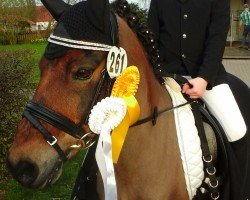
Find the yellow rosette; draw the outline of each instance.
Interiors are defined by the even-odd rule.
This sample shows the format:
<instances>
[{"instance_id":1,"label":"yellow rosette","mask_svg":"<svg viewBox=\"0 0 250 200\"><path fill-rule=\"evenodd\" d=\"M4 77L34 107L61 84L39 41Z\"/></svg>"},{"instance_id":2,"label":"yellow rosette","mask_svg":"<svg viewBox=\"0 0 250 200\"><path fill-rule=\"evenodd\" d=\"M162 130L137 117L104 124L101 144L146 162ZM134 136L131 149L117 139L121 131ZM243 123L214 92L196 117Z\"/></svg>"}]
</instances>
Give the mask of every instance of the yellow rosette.
<instances>
[{"instance_id":1,"label":"yellow rosette","mask_svg":"<svg viewBox=\"0 0 250 200\"><path fill-rule=\"evenodd\" d=\"M123 99L125 102L127 106L127 111L125 116L122 122L113 130L111 138L112 138L112 152L113 162L117 164L122 147L124 143L129 126L133 124L138 120L140 113L140 108L138 103L135 97L134 96L136 93L138 88L140 77L139 71L137 67L133 66L129 66L131 67L126 68L116 80L112 89L111 96L119 97Z\"/></svg>"}]
</instances>

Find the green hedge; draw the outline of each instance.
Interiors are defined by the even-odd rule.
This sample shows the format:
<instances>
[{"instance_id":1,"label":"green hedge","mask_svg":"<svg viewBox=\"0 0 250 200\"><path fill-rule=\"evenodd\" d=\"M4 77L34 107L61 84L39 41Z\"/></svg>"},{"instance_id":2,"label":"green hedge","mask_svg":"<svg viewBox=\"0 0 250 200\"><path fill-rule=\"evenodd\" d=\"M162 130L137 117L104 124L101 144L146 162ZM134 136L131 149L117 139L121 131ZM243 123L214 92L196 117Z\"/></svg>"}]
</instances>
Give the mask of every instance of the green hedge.
<instances>
[{"instance_id":1,"label":"green hedge","mask_svg":"<svg viewBox=\"0 0 250 200\"><path fill-rule=\"evenodd\" d=\"M16 130L18 122L20 121L23 109L27 102L33 90L31 88L30 82L32 74L32 69L35 65L34 60L32 56L34 52L27 50L20 50L16 51L1 51L0 54L0 181L1 181L7 178L6 161L6 155L10 146L12 142L13 135Z\"/></svg>"},{"instance_id":2,"label":"green hedge","mask_svg":"<svg viewBox=\"0 0 250 200\"><path fill-rule=\"evenodd\" d=\"M11 44L9 45L20 44L30 42L39 42L46 41L49 36L51 32L51 30L32 31L18 31L20 32L11 31L5 32L7 31L1 31L0 29L0 44L2 45L6 45Z\"/></svg>"}]
</instances>

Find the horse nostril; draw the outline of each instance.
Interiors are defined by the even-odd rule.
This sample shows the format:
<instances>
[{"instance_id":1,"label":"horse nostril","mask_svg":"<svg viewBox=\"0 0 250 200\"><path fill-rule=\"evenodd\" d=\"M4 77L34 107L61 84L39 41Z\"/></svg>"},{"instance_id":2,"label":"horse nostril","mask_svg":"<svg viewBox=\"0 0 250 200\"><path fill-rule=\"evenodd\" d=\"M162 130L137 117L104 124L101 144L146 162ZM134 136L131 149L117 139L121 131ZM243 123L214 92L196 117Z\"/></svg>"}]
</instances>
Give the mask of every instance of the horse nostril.
<instances>
[{"instance_id":1,"label":"horse nostril","mask_svg":"<svg viewBox=\"0 0 250 200\"><path fill-rule=\"evenodd\" d=\"M12 170L12 173L15 179L19 182L24 186L30 186L36 179L38 174L38 170L36 169L35 165L28 161L19 161L17 165L16 165L14 170Z\"/></svg>"}]
</instances>

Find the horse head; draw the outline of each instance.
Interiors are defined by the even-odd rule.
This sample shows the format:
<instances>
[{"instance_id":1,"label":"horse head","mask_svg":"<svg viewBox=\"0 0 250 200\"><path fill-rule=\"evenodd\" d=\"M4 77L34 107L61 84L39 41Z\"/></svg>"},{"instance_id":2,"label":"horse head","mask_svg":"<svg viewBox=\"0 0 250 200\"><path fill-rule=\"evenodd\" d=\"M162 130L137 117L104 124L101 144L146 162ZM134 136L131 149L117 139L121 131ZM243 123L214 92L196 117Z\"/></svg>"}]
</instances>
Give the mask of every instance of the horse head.
<instances>
[{"instance_id":1,"label":"horse head","mask_svg":"<svg viewBox=\"0 0 250 200\"><path fill-rule=\"evenodd\" d=\"M126 50L128 58L128 65L137 65L141 75L139 88L136 96L141 108L141 118L151 115L155 105L160 108L171 107L171 100L155 76L148 57L149 53L145 52L142 44L130 27L137 20L132 16L127 16L127 21L117 15L113 15L113 21L119 29L115 31L111 21L110 4L105 0L89 0L70 6L59 0L53 1L42 0L44 4L58 22L44 55L41 59L39 66L41 74L39 83L32 100L24 111L24 117L20 123L8 156L8 166L15 179L25 186L35 188L42 188L50 185L58 179L62 170L62 163L74 156L80 149L91 145L95 134L90 132L87 122L90 110L96 102L107 96L111 84L105 72L107 55L107 49L117 43ZM176 180L173 179L165 180L164 176L168 177L169 170L174 171L176 179L180 182L178 187L184 187L183 174L178 172L182 169L178 153L176 134L160 134L161 130L166 130L175 133L172 113L159 119L157 128L150 123L146 123L142 126L135 127L130 129L116 168L118 186L128 189L126 181L130 181L131 187L140 187L145 181L145 175L150 179L158 177L156 181L164 182L163 186ZM144 28L140 35L149 35L146 38L148 47L153 47L149 30ZM118 5L117 13L126 12L127 6L126 2L121 1ZM168 163L173 161L174 156L175 164L170 167ZM154 131L156 136L152 139L151 135ZM148 191L150 184L142 191ZM171 145L160 143L164 140ZM123 190L118 189L121 196ZM171 193L166 196L171 197Z\"/></svg>"},{"instance_id":2,"label":"horse head","mask_svg":"<svg viewBox=\"0 0 250 200\"><path fill-rule=\"evenodd\" d=\"M105 67L105 60L107 53L102 51L82 50L64 47L60 49L58 45L49 44L47 48L47 58L44 56L41 60L39 65L41 73L40 81L33 97L31 106L41 105L51 110L58 115L63 116L63 118L61 124L65 124L69 123L76 124L76 127L85 133L90 133L84 122L81 127L77 126L82 120L87 119L94 94L102 72ZM48 184L53 183L60 175L62 165L62 161L68 159L76 154L80 147L87 145L82 141L78 135L74 137L64 132L65 129L61 130L44 121L31 116L32 111L26 109L24 116L18 128L9 156L9 167L14 177L23 185L33 187L43 187ZM82 16L86 18L93 18L96 12L92 4L93 1L87 2L82 2L74 6L70 6L61 1L44 1L45 5L58 22L55 32L59 32L64 34L68 34L67 27L62 31L62 26L70 26L73 23L78 24L77 19L67 22L62 19L68 19L73 12L86 11ZM91 20L81 19L84 23L89 22L102 40L110 41L106 38L105 30L109 28L109 20L103 20L109 13L109 7L104 0L98 8L100 9L100 20L94 20L93 24ZM29 116L43 127L47 133L49 138L47 138L29 121ZM61 55L55 58L50 58L50 51L54 48L59 48L58 51L62 50ZM57 142L60 153L51 148L54 138ZM94 41L93 37L86 30L82 29L82 38L86 35ZM42 109L40 106L37 110ZM72 27L68 28L72 31ZM77 31L74 28L73 32ZM98 27L97 31L95 27Z\"/></svg>"}]
</instances>

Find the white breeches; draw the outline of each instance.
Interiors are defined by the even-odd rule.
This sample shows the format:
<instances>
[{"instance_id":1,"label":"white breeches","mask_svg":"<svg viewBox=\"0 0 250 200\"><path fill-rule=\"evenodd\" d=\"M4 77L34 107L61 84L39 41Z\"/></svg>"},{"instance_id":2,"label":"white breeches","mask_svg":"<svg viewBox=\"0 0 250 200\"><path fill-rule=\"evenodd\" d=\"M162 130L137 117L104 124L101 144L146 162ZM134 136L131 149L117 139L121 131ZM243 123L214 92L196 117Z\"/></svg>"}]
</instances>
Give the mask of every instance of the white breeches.
<instances>
[{"instance_id":1,"label":"white breeches","mask_svg":"<svg viewBox=\"0 0 250 200\"><path fill-rule=\"evenodd\" d=\"M230 88L228 84L222 84L215 86L210 90L206 90L202 98L210 112L218 121L224 130L229 141L229 142L233 142L238 140L242 138L246 133L247 128L245 122L239 109L238 105ZM189 76L183 76L189 80L192 78Z\"/></svg>"},{"instance_id":2,"label":"white breeches","mask_svg":"<svg viewBox=\"0 0 250 200\"><path fill-rule=\"evenodd\" d=\"M211 90L206 90L202 98L212 115L218 120L225 132L229 141L233 142L240 139L245 135L246 131L247 128L241 113L234 97L230 88L228 84L221 84L216 86Z\"/></svg>"}]
</instances>

